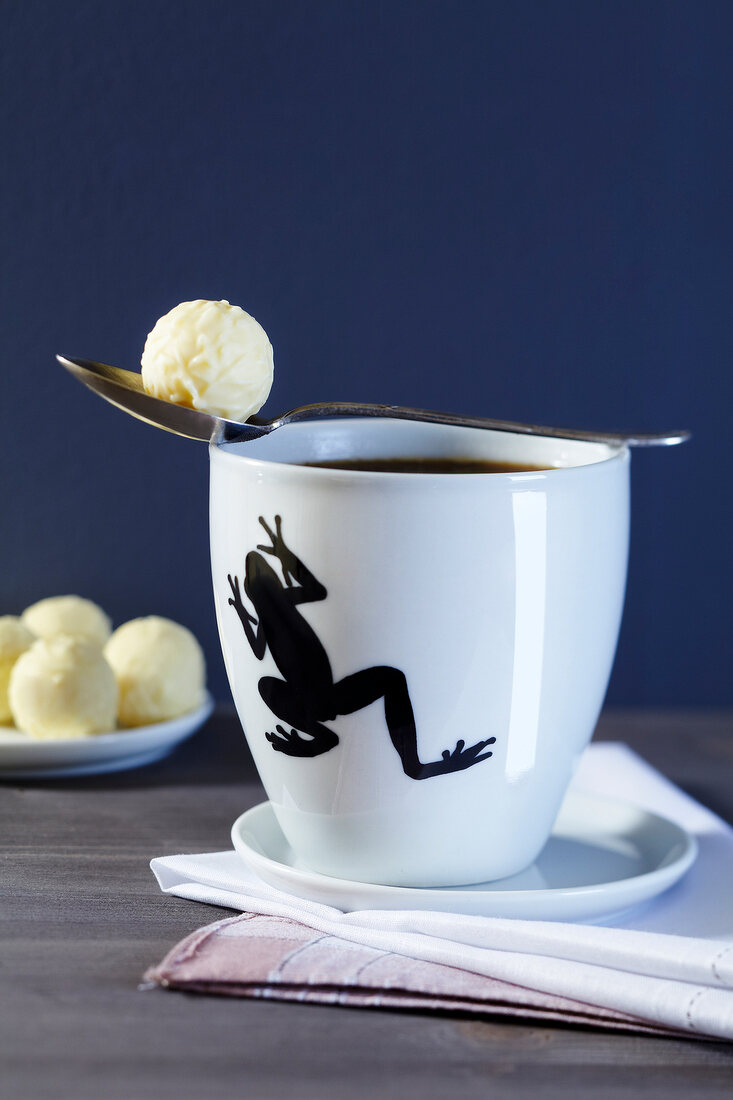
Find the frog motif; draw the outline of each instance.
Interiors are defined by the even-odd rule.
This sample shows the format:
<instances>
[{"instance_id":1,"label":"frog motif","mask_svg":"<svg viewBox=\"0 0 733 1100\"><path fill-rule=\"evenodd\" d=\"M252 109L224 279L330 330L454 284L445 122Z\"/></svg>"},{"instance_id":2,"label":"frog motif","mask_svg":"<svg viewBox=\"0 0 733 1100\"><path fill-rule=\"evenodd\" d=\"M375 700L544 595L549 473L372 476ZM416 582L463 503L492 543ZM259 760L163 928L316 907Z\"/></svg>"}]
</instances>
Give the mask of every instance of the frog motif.
<instances>
[{"instance_id":1,"label":"frog motif","mask_svg":"<svg viewBox=\"0 0 733 1100\"><path fill-rule=\"evenodd\" d=\"M244 593L254 608L255 616L245 607L238 576L227 576L231 592L228 603L236 611L253 654L261 661L268 649L282 678L263 676L257 686L264 702L281 723L265 735L274 750L292 757L312 758L329 751L339 743L339 736L324 723L361 710L381 698L388 733L408 778L421 780L466 769L494 755L487 747L496 741L494 736L467 747L461 738L452 750L444 750L439 760L422 762L418 754L416 725L405 674L399 669L384 665L360 670L335 682L326 649L298 608L300 604L326 599L328 590L286 544L282 534L282 517L274 516L274 532L262 515L258 520L271 542L259 545L245 556ZM275 559L280 565L282 578L267 558Z\"/></svg>"}]
</instances>

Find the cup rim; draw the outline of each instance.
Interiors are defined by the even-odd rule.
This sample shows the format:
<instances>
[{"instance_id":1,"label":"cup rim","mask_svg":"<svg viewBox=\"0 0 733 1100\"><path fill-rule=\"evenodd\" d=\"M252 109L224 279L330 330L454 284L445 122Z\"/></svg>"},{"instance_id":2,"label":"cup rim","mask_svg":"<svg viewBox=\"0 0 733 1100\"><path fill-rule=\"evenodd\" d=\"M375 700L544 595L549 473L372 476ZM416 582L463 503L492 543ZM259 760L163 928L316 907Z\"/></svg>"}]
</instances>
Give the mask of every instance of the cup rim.
<instances>
[{"instance_id":1,"label":"cup rim","mask_svg":"<svg viewBox=\"0 0 733 1100\"><path fill-rule=\"evenodd\" d=\"M392 484L403 483L424 485L430 482L445 485L465 482L467 478L473 483L485 483L488 478L493 484L554 479L571 476L592 468L606 469L613 464L627 464L631 456L628 444L614 445L610 443L572 440L564 441L589 446L600 446L607 450L607 455L590 461L523 471L495 472L443 473L348 469L306 464L301 462L250 456L231 449L238 444L236 439L227 439L222 434L209 442L210 462L234 464L263 473L281 472L290 476L322 481L347 479L359 483L374 481ZM564 440L557 437L490 430L496 435L533 439L556 439L560 445ZM394 423L386 419L364 417L335 419L331 423ZM303 427L299 424L283 426L276 431L287 431L289 427Z\"/></svg>"}]
</instances>

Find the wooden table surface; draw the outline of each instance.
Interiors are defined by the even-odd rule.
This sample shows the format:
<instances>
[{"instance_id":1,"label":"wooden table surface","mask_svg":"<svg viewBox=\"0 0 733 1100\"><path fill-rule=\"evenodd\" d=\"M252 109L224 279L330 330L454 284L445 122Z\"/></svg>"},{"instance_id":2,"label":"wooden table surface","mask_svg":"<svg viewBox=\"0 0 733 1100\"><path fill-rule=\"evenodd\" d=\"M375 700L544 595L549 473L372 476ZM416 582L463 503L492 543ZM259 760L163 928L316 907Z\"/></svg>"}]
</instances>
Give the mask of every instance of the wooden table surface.
<instances>
[{"instance_id":1,"label":"wooden table surface","mask_svg":"<svg viewBox=\"0 0 733 1100\"><path fill-rule=\"evenodd\" d=\"M566 1098L569 1088L594 1098L733 1097L733 1045L641 1037L517 1022L477 1022L427 1015L222 998L136 989L143 972L183 936L227 912L161 894L147 865L153 855L229 848L229 827L238 814L264 797L236 720L230 711L220 711L205 728L167 760L143 769L92 778L0 784L2 859L0 875L0 1095L3 1099L146 1100L231 1097L342 1100L449 1097ZM603 715L597 738L624 740L695 797L733 824L733 713L623 712Z\"/></svg>"}]
</instances>

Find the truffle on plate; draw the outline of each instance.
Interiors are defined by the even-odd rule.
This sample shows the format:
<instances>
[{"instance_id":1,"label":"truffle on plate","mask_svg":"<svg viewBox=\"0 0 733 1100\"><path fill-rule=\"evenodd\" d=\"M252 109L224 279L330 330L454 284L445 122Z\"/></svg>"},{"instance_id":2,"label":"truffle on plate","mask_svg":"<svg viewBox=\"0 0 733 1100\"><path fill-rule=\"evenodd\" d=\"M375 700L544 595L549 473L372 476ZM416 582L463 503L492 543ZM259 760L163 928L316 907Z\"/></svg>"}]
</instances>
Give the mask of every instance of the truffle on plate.
<instances>
[{"instance_id":1,"label":"truffle on plate","mask_svg":"<svg viewBox=\"0 0 733 1100\"><path fill-rule=\"evenodd\" d=\"M18 617L7 615L0 617L0 724L12 721L12 715L8 698L8 689L11 671L18 658L30 647L35 639L34 635L21 621Z\"/></svg>"},{"instance_id":2,"label":"truffle on plate","mask_svg":"<svg viewBox=\"0 0 733 1100\"><path fill-rule=\"evenodd\" d=\"M33 737L41 739L58 739L86 737L115 730L119 689L115 677L98 644L84 637L59 634L50 638L39 638L16 661L10 674L9 695L10 708L17 727Z\"/></svg>"},{"instance_id":3,"label":"truffle on plate","mask_svg":"<svg viewBox=\"0 0 733 1100\"><path fill-rule=\"evenodd\" d=\"M132 727L168 720L193 710L203 703L205 695L205 663L202 650L193 634L186 628L166 618L152 616L129 621L117 628L105 647L104 653L115 673L120 688L119 718L122 725Z\"/></svg>"},{"instance_id":4,"label":"truffle on plate","mask_svg":"<svg viewBox=\"0 0 733 1100\"><path fill-rule=\"evenodd\" d=\"M101 646L105 644L111 633L111 621L102 609L90 600L74 595L44 598L23 611L22 620L25 626L39 637L49 638L58 634L77 635L84 636Z\"/></svg>"}]
</instances>

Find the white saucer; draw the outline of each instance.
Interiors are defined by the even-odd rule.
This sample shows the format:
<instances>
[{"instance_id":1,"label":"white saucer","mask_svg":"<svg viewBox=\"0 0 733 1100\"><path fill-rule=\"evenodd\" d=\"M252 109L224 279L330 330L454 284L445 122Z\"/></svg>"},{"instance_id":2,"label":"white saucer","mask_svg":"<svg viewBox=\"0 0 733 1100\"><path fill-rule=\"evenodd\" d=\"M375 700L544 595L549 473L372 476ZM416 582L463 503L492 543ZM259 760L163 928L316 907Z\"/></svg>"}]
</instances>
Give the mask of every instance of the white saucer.
<instances>
[{"instance_id":1,"label":"white saucer","mask_svg":"<svg viewBox=\"0 0 733 1100\"><path fill-rule=\"evenodd\" d=\"M91 737L59 740L37 740L11 727L0 726L0 779L57 778L116 771L135 767L154 762L167 754L175 746L195 732L209 717L213 708L213 700L207 692L205 701L199 708L175 719L127 730L120 730Z\"/></svg>"},{"instance_id":2,"label":"white saucer","mask_svg":"<svg viewBox=\"0 0 733 1100\"><path fill-rule=\"evenodd\" d=\"M565 800L548 843L533 866L515 876L498 881L451 888L412 888L377 885L335 878L313 872L300 865L279 827L270 802L261 803L239 816L232 829L233 844L242 859L265 882L288 893L346 911L361 910L430 910L465 914L538 920L591 921L607 918L650 899L672 886L689 869L697 854L697 843L691 835L669 820L620 801L571 792Z\"/></svg>"}]
</instances>

